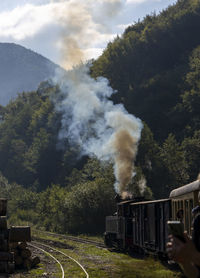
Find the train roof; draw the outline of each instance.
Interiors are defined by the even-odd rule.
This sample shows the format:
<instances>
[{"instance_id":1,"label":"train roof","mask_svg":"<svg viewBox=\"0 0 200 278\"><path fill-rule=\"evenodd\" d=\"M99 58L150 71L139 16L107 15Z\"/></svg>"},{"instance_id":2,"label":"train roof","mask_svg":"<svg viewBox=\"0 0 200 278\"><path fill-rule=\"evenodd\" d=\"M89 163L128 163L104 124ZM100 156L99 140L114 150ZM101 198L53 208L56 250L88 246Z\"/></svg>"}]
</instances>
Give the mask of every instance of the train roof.
<instances>
[{"instance_id":1,"label":"train roof","mask_svg":"<svg viewBox=\"0 0 200 278\"><path fill-rule=\"evenodd\" d=\"M191 192L198 191L200 190L200 180L197 180L193 182L178 188L171 191L169 198L172 198L187 194Z\"/></svg>"},{"instance_id":2,"label":"train roof","mask_svg":"<svg viewBox=\"0 0 200 278\"><path fill-rule=\"evenodd\" d=\"M147 204L156 203L169 201L170 199L169 198L167 199L154 200L148 201L136 202L129 204L132 206L144 204Z\"/></svg>"},{"instance_id":3,"label":"train roof","mask_svg":"<svg viewBox=\"0 0 200 278\"><path fill-rule=\"evenodd\" d=\"M118 205L122 205L133 202L133 199L129 200L125 200L118 203Z\"/></svg>"}]
</instances>

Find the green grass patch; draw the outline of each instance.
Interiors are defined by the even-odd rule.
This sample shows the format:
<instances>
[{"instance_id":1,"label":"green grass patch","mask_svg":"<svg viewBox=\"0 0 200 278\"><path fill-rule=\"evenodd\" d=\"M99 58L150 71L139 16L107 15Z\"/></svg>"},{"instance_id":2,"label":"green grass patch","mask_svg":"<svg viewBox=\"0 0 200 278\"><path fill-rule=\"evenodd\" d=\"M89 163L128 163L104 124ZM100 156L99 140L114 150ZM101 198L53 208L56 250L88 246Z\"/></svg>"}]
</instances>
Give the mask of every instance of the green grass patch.
<instances>
[{"instance_id":1,"label":"green grass patch","mask_svg":"<svg viewBox=\"0 0 200 278\"><path fill-rule=\"evenodd\" d=\"M99 248L89 244L85 244L68 240L69 239L63 239L59 237L55 238L55 237L49 235L45 235L45 233L37 234L41 238L59 242L64 243L74 248L72 249L59 249L63 252L77 260L85 267L89 274L93 278L138 278L142 277L151 278L177 278L181 277L181 273L172 271L165 267L160 261L156 260L151 257L143 259L137 259L132 257L127 254L122 253L112 252L106 249ZM74 278L81 277L85 277L85 275L76 264L70 261L65 263L66 277L70 277ZM87 239L91 239L88 235Z\"/></svg>"}]
</instances>

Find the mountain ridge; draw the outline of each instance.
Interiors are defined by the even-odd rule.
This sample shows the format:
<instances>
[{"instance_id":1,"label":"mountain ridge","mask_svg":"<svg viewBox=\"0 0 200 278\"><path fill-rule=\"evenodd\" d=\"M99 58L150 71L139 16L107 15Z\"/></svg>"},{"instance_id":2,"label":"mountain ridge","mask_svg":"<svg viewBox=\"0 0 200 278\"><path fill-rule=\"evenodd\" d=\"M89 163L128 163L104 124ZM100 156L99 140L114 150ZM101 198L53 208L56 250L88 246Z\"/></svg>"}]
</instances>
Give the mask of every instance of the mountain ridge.
<instances>
[{"instance_id":1,"label":"mountain ridge","mask_svg":"<svg viewBox=\"0 0 200 278\"><path fill-rule=\"evenodd\" d=\"M18 44L12 43L0 43L0 82L1 86L0 91L0 105L6 105L12 99L16 97L18 93L25 91L32 91L36 90L38 86L41 82L53 77L54 77L56 69L60 68L60 67L42 55L37 53Z\"/></svg>"}]
</instances>

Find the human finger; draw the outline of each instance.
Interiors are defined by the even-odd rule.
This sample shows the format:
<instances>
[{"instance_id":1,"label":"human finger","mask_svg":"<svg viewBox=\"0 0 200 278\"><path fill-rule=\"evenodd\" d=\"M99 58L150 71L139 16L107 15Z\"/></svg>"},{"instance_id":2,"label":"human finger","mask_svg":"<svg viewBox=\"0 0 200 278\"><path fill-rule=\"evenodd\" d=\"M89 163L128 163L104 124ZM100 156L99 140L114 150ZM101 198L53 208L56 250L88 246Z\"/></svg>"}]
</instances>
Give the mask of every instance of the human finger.
<instances>
[{"instance_id":1,"label":"human finger","mask_svg":"<svg viewBox=\"0 0 200 278\"><path fill-rule=\"evenodd\" d=\"M172 242L167 242L166 245L167 248L172 247Z\"/></svg>"},{"instance_id":2,"label":"human finger","mask_svg":"<svg viewBox=\"0 0 200 278\"><path fill-rule=\"evenodd\" d=\"M171 235L170 233L168 236L169 239L172 239L173 237L172 233Z\"/></svg>"},{"instance_id":3,"label":"human finger","mask_svg":"<svg viewBox=\"0 0 200 278\"><path fill-rule=\"evenodd\" d=\"M189 242L190 240L190 238L187 232L188 231L184 231L184 236L185 242Z\"/></svg>"}]
</instances>

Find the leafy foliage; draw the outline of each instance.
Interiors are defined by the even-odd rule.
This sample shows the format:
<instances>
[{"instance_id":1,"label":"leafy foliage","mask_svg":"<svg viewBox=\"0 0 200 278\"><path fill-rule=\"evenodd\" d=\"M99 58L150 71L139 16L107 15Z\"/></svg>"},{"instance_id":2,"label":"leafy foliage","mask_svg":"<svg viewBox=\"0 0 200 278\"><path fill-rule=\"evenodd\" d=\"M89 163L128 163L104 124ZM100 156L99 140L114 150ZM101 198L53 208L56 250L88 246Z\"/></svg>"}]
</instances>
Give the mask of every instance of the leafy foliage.
<instances>
[{"instance_id":1,"label":"leafy foliage","mask_svg":"<svg viewBox=\"0 0 200 278\"><path fill-rule=\"evenodd\" d=\"M105 216L114 212L115 210L114 189L111 183L113 179L112 174L110 177L110 167L104 166L102 170L100 164L99 167L105 174L103 177L99 172L92 180L88 180L90 173L87 177L86 171L83 176L76 185L74 185L71 189L57 185L53 185L42 192L37 193L16 184L9 184L7 180L0 174L0 193L1 197L8 198L9 202L9 220L10 224L28 224L36 225L37 227L58 232L83 233L96 233L101 234L104 230ZM95 172L95 168L96 162L94 162L94 171L93 170L93 164L91 160L85 168L88 172Z\"/></svg>"},{"instance_id":2,"label":"leafy foliage","mask_svg":"<svg viewBox=\"0 0 200 278\"><path fill-rule=\"evenodd\" d=\"M158 15L153 14L144 18L144 20L128 27L121 38L117 37L111 44L110 42L101 57L95 61L91 72L94 77L102 75L108 78L112 87L118 91L113 98L115 102L123 102L127 110L131 113L137 116L147 123L153 132L156 140L160 142L166 139L169 133L176 132L175 130L178 124L170 114L174 107L180 103L183 92L187 89L192 89L195 84L193 77L198 84L198 56L199 50L194 51L200 44L200 38L198 34L198 27L200 23L200 3L197 1L185 0L181 0ZM196 98L198 94L193 92L190 96L198 108L198 102ZM190 83L184 81L187 75L187 79ZM184 97L188 100L188 95Z\"/></svg>"}]
</instances>

